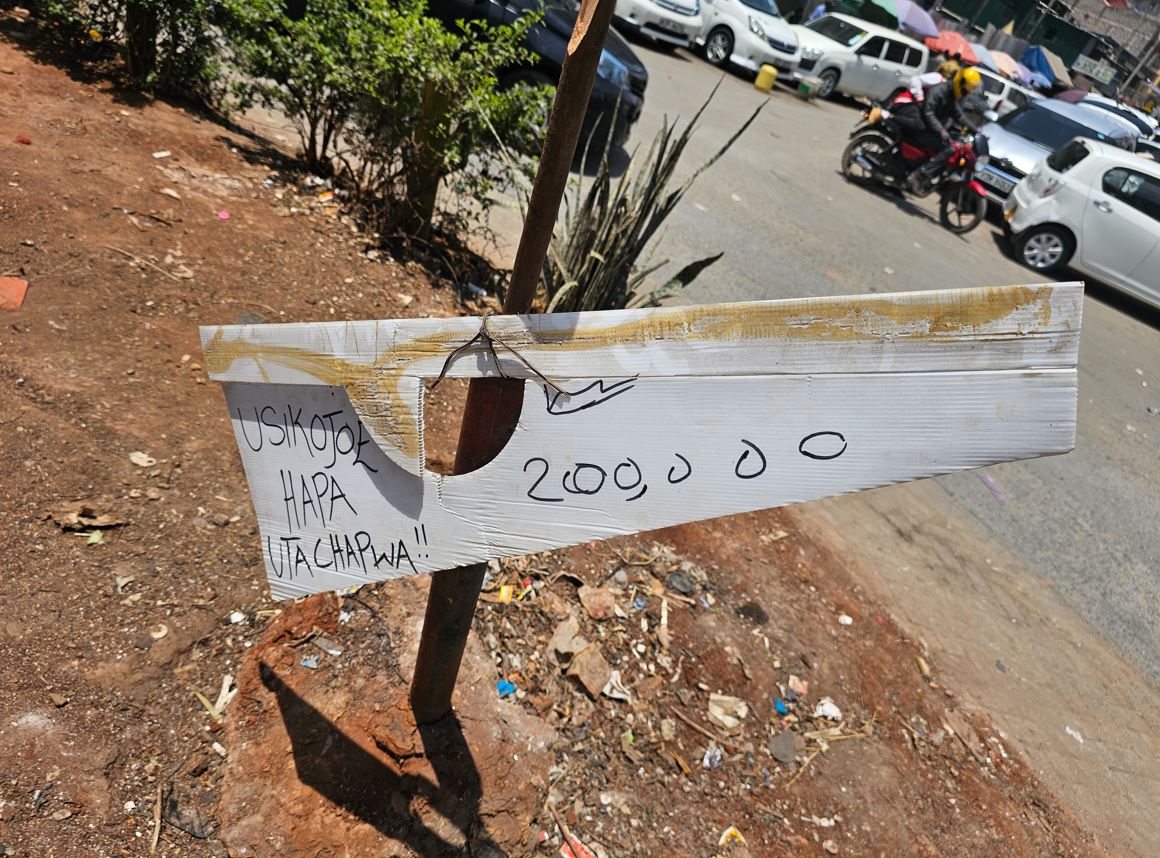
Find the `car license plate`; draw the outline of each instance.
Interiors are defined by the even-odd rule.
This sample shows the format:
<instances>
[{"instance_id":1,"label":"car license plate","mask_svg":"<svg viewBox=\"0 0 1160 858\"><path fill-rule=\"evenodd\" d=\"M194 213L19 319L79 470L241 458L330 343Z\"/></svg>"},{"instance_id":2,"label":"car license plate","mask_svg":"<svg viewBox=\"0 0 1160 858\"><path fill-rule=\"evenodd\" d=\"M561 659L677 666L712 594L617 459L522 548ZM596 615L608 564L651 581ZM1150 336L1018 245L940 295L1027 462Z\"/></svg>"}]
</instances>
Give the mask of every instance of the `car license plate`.
<instances>
[{"instance_id":1,"label":"car license plate","mask_svg":"<svg viewBox=\"0 0 1160 858\"><path fill-rule=\"evenodd\" d=\"M658 28L674 34L682 36L685 35L680 26L672 22L665 20L658 20L653 24Z\"/></svg>"},{"instance_id":2,"label":"car license plate","mask_svg":"<svg viewBox=\"0 0 1160 858\"><path fill-rule=\"evenodd\" d=\"M978 174L978 179L1003 194L1009 194L1013 189L1016 184L1012 181L997 175L988 171L983 171Z\"/></svg>"}]
</instances>

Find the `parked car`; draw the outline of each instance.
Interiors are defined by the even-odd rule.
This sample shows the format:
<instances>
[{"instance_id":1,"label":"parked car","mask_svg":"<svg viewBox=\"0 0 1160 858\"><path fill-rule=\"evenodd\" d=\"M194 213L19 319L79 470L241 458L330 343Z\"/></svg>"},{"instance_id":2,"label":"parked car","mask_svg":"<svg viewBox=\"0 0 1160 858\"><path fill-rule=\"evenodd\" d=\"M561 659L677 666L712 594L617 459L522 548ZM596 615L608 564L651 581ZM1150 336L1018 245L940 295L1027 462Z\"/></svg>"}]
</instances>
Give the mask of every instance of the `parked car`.
<instances>
[{"instance_id":1,"label":"parked car","mask_svg":"<svg viewBox=\"0 0 1160 858\"><path fill-rule=\"evenodd\" d=\"M701 0L617 0L614 15L618 25L651 39L659 45L669 45L689 47L700 33L703 24Z\"/></svg>"},{"instance_id":2,"label":"parked car","mask_svg":"<svg viewBox=\"0 0 1160 858\"><path fill-rule=\"evenodd\" d=\"M1130 122L1138 128L1141 136L1148 138L1156 135L1158 124L1156 120L1139 110L1096 93L1092 93L1086 96L1078 103L1082 106L1088 106L1110 112Z\"/></svg>"},{"instance_id":3,"label":"parked car","mask_svg":"<svg viewBox=\"0 0 1160 858\"><path fill-rule=\"evenodd\" d=\"M552 0L544 5L538 0L431 0L429 7L431 15L450 25L461 19L483 19L494 25L511 23L524 14L543 8L545 15L528 33L527 46L537 59L533 64L505 70L501 78L504 85L526 82L555 86L559 80L576 16L576 6L566 0ZM612 132L614 145L623 143L641 113L648 76L643 63L619 34L610 30L605 42L582 130L582 143L599 130L599 137Z\"/></svg>"},{"instance_id":4,"label":"parked car","mask_svg":"<svg viewBox=\"0 0 1160 858\"><path fill-rule=\"evenodd\" d=\"M1129 151L1134 151L1137 136L1136 129L1114 115L1054 99L1041 99L1011 112L984 125L980 132L988 138L991 160L975 175L987 190L988 199L1002 207L1013 189L1041 159L1077 136L1111 143Z\"/></svg>"},{"instance_id":5,"label":"parked car","mask_svg":"<svg viewBox=\"0 0 1160 858\"><path fill-rule=\"evenodd\" d=\"M989 109L1002 116L1033 101L1043 99L1043 95L1025 87L1021 86L1010 80L981 67L975 67L982 79L982 86Z\"/></svg>"},{"instance_id":6,"label":"parked car","mask_svg":"<svg viewBox=\"0 0 1160 858\"><path fill-rule=\"evenodd\" d=\"M1068 266L1131 294L1160 309L1160 164L1110 145L1081 137L1074 139L1043 160L1017 185L1003 212L1019 261L1040 272L1053 273Z\"/></svg>"},{"instance_id":7,"label":"parked car","mask_svg":"<svg viewBox=\"0 0 1160 858\"><path fill-rule=\"evenodd\" d=\"M798 42L792 28L784 21L775 0L704 0L701 32L695 40L697 45L703 47L705 58L714 65L724 67L732 64L756 73L764 63L784 71L790 72L799 60Z\"/></svg>"},{"instance_id":8,"label":"parked car","mask_svg":"<svg viewBox=\"0 0 1160 858\"><path fill-rule=\"evenodd\" d=\"M798 77L816 76L823 82L816 95L827 99L836 91L851 96L863 96L873 100L884 100L908 86L910 78L925 71L928 63L929 52L926 46L895 31L845 15L831 13L794 29L801 46L801 57L796 70Z\"/></svg>"}]
</instances>

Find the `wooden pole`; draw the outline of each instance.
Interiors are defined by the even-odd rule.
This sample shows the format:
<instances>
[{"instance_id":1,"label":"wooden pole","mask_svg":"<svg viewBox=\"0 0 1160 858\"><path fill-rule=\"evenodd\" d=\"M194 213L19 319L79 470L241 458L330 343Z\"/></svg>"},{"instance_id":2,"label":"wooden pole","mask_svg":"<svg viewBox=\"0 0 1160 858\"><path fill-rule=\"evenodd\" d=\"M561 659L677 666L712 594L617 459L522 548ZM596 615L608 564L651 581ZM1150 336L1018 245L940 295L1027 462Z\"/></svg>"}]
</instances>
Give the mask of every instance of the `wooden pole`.
<instances>
[{"instance_id":1,"label":"wooden pole","mask_svg":"<svg viewBox=\"0 0 1160 858\"><path fill-rule=\"evenodd\" d=\"M569 44L552 111L503 310L507 315L530 312L572 162L616 0L582 0ZM438 721L450 712L451 698L487 564L476 564L433 574L410 695L413 712L419 724ZM453 473L470 473L495 457L510 437L521 410L524 380L471 379Z\"/></svg>"}]
</instances>

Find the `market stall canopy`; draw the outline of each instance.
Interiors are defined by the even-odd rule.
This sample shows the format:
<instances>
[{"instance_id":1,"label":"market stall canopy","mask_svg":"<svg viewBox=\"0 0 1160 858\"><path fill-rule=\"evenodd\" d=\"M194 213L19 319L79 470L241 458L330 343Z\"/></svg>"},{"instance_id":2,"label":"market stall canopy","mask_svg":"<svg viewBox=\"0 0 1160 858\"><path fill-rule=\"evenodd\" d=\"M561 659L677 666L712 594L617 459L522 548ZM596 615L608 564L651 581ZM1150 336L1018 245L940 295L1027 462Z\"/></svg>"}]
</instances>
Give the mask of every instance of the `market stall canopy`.
<instances>
[{"instance_id":1,"label":"market stall canopy","mask_svg":"<svg viewBox=\"0 0 1160 858\"><path fill-rule=\"evenodd\" d=\"M930 15L920 6L912 0L896 0L900 28L906 28L924 37L938 37L939 29Z\"/></svg>"},{"instance_id":2,"label":"market stall canopy","mask_svg":"<svg viewBox=\"0 0 1160 858\"><path fill-rule=\"evenodd\" d=\"M995 62L999 72L1008 77L1018 80L1023 76L1020 70L1020 65L1015 59L1005 52L997 49L989 51L992 60Z\"/></svg>"},{"instance_id":3,"label":"market stall canopy","mask_svg":"<svg viewBox=\"0 0 1160 858\"><path fill-rule=\"evenodd\" d=\"M975 53L978 59L978 64L990 70L1002 74L1002 70L997 63L989 49L980 43L971 43L971 46Z\"/></svg>"},{"instance_id":4,"label":"market stall canopy","mask_svg":"<svg viewBox=\"0 0 1160 858\"><path fill-rule=\"evenodd\" d=\"M975 65L979 63L978 57L970 44L962 34L949 30L944 30L935 38L928 38L924 40L926 45L933 51L944 52L950 56L958 54L965 63Z\"/></svg>"},{"instance_id":5,"label":"market stall canopy","mask_svg":"<svg viewBox=\"0 0 1160 858\"><path fill-rule=\"evenodd\" d=\"M1072 87L1072 81L1065 65L1060 57L1041 45L1029 45L1022 58L1023 64L1033 71L1040 73L1051 83L1057 83L1068 88Z\"/></svg>"},{"instance_id":6,"label":"market stall canopy","mask_svg":"<svg viewBox=\"0 0 1160 858\"><path fill-rule=\"evenodd\" d=\"M1028 68L1020 62L1018 67L1021 78L1021 82L1027 85L1033 85L1040 88L1045 89L1049 88L1051 84L1050 80L1043 75Z\"/></svg>"}]
</instances>

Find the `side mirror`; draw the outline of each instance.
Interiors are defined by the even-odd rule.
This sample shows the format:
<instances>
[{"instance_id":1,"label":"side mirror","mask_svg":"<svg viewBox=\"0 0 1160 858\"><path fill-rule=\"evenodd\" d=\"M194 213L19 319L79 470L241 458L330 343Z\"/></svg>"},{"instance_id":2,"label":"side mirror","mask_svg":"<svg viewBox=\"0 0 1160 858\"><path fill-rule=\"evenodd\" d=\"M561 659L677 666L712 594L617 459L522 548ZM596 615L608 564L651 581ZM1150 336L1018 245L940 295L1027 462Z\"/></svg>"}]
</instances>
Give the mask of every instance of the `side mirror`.
<instances>
[{"instance_id":1,"label":"side mirror","mask_svg":"<svg viewBox=\"0 0 1160 858\"><path fill-rule=\"evenodd\" d=\"M987 110L982 114L986 120L990 122L994 122L998 121L1000 117L996 111L992 110Z\"/></svg>"}]
</instances>

